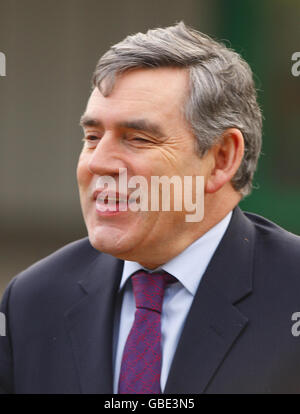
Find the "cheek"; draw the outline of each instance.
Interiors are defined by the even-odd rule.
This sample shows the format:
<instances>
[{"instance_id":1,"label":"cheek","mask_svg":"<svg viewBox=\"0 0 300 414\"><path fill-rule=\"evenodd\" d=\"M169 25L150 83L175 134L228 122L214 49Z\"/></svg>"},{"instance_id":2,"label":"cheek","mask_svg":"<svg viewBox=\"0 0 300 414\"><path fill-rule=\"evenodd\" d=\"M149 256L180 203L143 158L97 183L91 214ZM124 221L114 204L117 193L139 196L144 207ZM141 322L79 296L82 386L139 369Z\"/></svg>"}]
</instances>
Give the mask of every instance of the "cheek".
<instances>
[{"instance_id":1,"label":"cheek","mask_svg":"<svg viewBox=\"0 0 300 414\"><path fill-rule=\"evenodd\" d=\"M85 154L81 154L78 161L76 173L77 177L77 181L80 189L82 187L84 188L89 185L92 175L89 170L88 167L88 162L87 158Z\"/></svg>"}]
</instances>

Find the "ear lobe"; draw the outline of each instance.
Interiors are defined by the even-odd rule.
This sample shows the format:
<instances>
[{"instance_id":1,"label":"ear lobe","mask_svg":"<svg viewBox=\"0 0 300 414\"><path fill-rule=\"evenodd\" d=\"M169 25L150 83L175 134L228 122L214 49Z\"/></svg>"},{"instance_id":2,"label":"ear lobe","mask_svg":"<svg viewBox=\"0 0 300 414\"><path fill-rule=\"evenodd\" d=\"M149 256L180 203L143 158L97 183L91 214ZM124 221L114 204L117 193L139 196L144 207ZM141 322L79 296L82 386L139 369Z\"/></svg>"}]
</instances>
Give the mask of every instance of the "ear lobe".
<instances>
[{"instance_id":1,"label":"ear lobe","mask_svg":"<svg viewBox=\"0 0 300 414\"><path fill-rule=\"evenodd\" d=\"M223 170L216 170L216 172L210 176L206 183L205 191L208 193L213 193L219 190L227 181L226 176L222 171Z\"/></svg>"},{"instance_id":2,"label":"ear lobe","mask_svg":"<svg viewBox=\"0 0 300 414\"><path fill-rule=\"evenodd\" d=\"M218 143L214 145L211 149L214 159L214 166L211 171L206 183L205 190L208 193L214 193L224 186L228 182L230 182L238 169L242 161L244 153L244 140L241 131L236 128L230 128L223 133Z\"/></svg>"}]
</instances>

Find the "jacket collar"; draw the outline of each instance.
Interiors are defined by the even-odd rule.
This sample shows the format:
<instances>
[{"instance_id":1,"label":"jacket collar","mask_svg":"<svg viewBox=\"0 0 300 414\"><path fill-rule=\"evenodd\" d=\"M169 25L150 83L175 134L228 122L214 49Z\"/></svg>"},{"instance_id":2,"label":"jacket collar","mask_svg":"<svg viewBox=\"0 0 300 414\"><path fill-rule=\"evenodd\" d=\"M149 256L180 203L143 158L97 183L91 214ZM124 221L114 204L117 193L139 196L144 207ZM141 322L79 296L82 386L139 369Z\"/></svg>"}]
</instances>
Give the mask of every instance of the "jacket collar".
<instances>
[{"instance_id":1,"label":"jacket collar","mask_svg":"<svg viewBox=\"0 0 300 414\"><path fill-rule=\"evenodd\" d=\"M121 277L124 262L106 254L98 253L93 263L89 265L86 275L78 282L82 289L82 298L70 308L65 314L65 318L67 329L69 333L82 393L87 393L91 394L96 393L112 393L113 385L112 359L114 314L117 292Z\"/></svg>"},{"instance_id":2,"label":"jacket collar","mask_svg":"<svg viewBox=\"0 0 300 414\"><path fill-rule=\"evenodd\" d=\"M251 293L252 289L252 279L254 255L255 237L254 227L248 218L243 213L238 207L234 209L231 221L200 283L184 327L172 364L164 392L169 393L203 393L207 386L221 364L233 347L234 343L246 328L248 320L235 305Z\"/></svg>"}]
</instances>

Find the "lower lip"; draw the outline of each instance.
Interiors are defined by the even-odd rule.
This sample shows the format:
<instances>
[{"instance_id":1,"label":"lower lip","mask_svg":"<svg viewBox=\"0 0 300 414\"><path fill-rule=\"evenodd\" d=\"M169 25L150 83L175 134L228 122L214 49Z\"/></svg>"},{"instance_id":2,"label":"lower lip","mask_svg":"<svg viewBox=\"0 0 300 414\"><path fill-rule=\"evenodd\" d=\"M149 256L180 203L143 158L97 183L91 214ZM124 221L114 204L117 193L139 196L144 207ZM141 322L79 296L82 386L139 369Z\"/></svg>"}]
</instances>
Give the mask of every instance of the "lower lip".
<instances>
[{"instance_id":1,"label":"lower lip","mask_svg":"<svg viewBox=\"0 0 300 414\"><path fill-rule=\"evenodd\" d=\"M122 214L127 213L129 209L128 210L128 205L126 205L126 210L119 210L119 203L116 203L114 209L112 210L107 209L106 211L100 210L97 205L97 202L96 205L96 212L101 216L113 216ZM103 206L105 206L104 204Z\"/></svg>"}]
</instances>

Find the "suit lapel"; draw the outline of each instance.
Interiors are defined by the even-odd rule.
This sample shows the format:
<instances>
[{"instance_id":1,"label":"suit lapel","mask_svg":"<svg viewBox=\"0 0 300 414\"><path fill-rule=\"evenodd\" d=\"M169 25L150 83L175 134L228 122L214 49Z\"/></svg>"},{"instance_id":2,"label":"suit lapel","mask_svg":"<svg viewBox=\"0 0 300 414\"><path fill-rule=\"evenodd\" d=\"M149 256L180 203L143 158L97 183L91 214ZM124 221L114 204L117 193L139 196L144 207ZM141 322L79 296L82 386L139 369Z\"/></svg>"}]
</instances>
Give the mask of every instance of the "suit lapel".
<instances>
[{"instance_id":1,"label":"suit lapel","mask_svg":"<svg viewBox=\"0 0 300 414\"><path fill-rule=\"evenodd\" d=\"M235 208L230 224L214 255L201 281L190 310L173 360L164 392L169 393L203 393L227 354L234 348L234 343L246 327L248 320L238 309L235 305L252 292L252 272L254 248L254 227L240 209Z\"/></svg>"},{"instance_id":2,"label":"suit lapel","mask_svg":"<svg viewBox=\"0 0 300 414\"><path fill-rule=\"evenodd\" d=\"M112 353L113 343L113 330L116 295L122 273L123 261L102 253L98 255L96 259L90 267L89 273L79 283L82 289L82 296L80 300L68 310L65 314L66 325L70 336L72 348L79 376L81 389L83 393L113 393Z\"/></svg>"}]
</instances>

